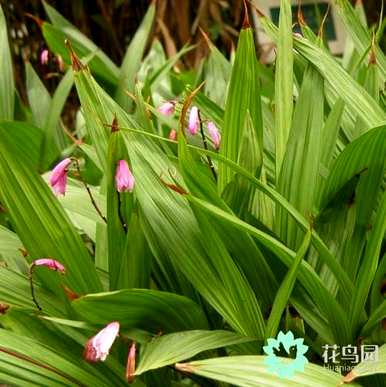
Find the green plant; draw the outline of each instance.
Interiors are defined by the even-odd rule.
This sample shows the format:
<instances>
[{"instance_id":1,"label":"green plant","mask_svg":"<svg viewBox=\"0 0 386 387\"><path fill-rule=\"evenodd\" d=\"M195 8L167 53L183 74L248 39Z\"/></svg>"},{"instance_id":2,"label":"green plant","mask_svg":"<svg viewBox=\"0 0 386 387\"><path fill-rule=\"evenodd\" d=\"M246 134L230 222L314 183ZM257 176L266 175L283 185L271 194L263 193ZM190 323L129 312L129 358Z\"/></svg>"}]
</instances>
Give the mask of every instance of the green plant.
<instances>
[{"instance_id":1,"label":"green plant","mask_svg":"<svg viewBox=\"0 0 386 387\"><path fill-rule=\"evenodd\" d=\"M342 61L331 56L320 38L303 24L303 37L292 35L290 2L282 0L279 28L262 16L261 22L278 46L275 71L257 62L252 30L246 17L232 64L209 41L210 55L193 76L172 70L180 57L193 48L188 46L169 60L156 40L143 58L156 7L151 4L120 68L53 8L44 4L50 21L40 26L51 52L61 56L69 68L51 98L30 64L25 65L30 106L22 106L15 91L4 16L0 16L0 106L0 200L2 210L0 232L0 301L0 381L21 386L121 386L130 382L138 386L226 385L253 386L335 386L340 384L384 386L381 374L386 372L386 345L379 348L379 361L359 363L346 377L323 367L322 346L328 344L358 348L362 343L382 345L385 341L386 302L384 298L386 263L385 255L386 203L385 183L386 119L383 89L386 72L385 58L355 9L345 0L336 0L350 38L357 44ZM288 381L269 372L262 351L267 339L275 337L279 330L290 330L310 347L307 356L311 364ZM60 114L74 82L81 105L71 142L61 131ZM189 125L194 135L184 132L190 107L198 108ZM221 128L222 141L218 151L217 128ZM51 176L44 173L62 160ZM84 345L87 359L96 363L90 364L81 358ZM55 197L50 185L65 196Z\"/></svg>"}]
</instances>

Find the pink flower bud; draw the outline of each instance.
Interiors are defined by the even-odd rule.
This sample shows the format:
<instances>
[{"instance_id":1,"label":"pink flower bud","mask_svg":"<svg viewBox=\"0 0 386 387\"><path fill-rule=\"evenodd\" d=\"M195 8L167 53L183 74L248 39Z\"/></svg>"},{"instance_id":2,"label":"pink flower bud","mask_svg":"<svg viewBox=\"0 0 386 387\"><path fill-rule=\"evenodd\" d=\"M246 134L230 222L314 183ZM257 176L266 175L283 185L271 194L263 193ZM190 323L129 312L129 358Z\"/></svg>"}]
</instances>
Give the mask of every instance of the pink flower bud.
<instances>
[{"instance_id":1,"label":"pink flower bud","mask_svg":"<svg viewBox=\"0 0 386 387\"><path fill-rule=\"evenodd\" d=\"M116 188L118 192L132 192L134 188L135 180L129 168L128 163L124 160L120 160L119 159L118 164L116 171L115 178Z\"/></svg>"},{"instance_id":2,"label":"pink flower bud","mask_svg":"<svg viewBox=\"0 0 386 387\"><path fill-rule=\"evenodd\" d=\"M198 108L195 106L194 105L191 109L189 118L188 129L190 133L190 134L195 135L197 134L199 127L200 123L199 121L199 117Z\"/></svg>"},{"instance_id":3,"label":"pink flower bud","mask_svg":"<svg viewBox=\"0 0 386 387\"><path fill-rule=\"evenodd\" d=\"M44 266L51 270L52 270L62 273L60 274L65 274L65 267L59 262L53 259L49 258L40 258L42 259L38 259L32 262L32 266Z\"/></svg>"},{"instance_id":4,"label":"pink flower bud","mask_svg":"<svg viewBox=\"0 0 386 387\"><path fill-rule=\"evenodd\" d=\"M46 49L45 49L41 51L40 57L40 61L41 65L46 65L48 64L49 56L49 51Z\"/></svg>"},{"instance_id":5,"label":"pink flower bud","mask_svg":"<svg viewBox=\"0 0 386 387\"><path fill-rule=\"evenodd\" d=\"M126 378L129 384L133 383L136 364L136 346L135 342L133 342L129 350L127 363L126 372Z\"/></svg>"},{"instance_id":6,"label":"pink flower bud","mask_svg":"<svg viewBox=\"0 0 386 387\"><path fill-rule=\"evenodd\" d=\"M175 103L171 101L167 101L160 106L158 107L158 111L162 114L166 116L169 116L174 114L175 108Z\"/></svg>"},{"instance_id":7,"label":"pink flower bud","mask_svg":"<svg viewBox=\"0 0 386 387\"><path fill-rule=\"evenodd\" d=\"M210 137L213 142L215 149L219 149L220 144L221 140L221 136L218 130L218 129L213 122L209 121L207 125L208 129L208 132Z\"/></svg>"},{"instance_id":8,"label":"pink flower bud","mask_svg":"<svg viewBox=\"0 0 386 387\"><path fill-rule=\"evenodd\" d=\"M110 349L114 342L119 332L120 326L119 322L111 322L104 328L86 342L83 355L85 359L90 362L105 361L109 353Z\"/></svg>"},{"instance_id":9,"label":"pink flower bud","mask_svg":"<svg viewBox=\"0 0 386 387\"><path fill-rule=\"evenodd\" d=\"M64 195L66 191L67 179L67 167L71 164L71 160L70 158L66 158L57 164L53 169L50 178L50 184L53 189L53 190L57 196L62 195Z\"/></svg>"},{"instance_id":10,"label":"pink flower bud","mask_svg":"<svg viewBox=\"0 0 386 387\"><path fill-rule=\"evenodd\" d=\"M175 129L171 129L169 133L169 134L168 138L171 140L176 141L177 137L177 131Z\"/></svg>"}]
</instances>

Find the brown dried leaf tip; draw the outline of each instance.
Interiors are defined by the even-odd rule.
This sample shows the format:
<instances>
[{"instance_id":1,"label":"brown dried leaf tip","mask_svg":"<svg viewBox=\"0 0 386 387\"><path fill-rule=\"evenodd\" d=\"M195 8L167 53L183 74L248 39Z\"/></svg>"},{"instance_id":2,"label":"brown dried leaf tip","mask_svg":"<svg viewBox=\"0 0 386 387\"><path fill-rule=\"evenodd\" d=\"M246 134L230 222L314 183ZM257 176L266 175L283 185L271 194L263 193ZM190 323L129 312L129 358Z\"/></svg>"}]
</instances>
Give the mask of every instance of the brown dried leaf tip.
<instances>
[{"instance_id":1,"label":"brown dried leaf tip","mask_svg":"<svg viewBox=\"0 0 386 387\"><path fill-rule=\"evenodd\" d=\"M373 34L372 43L370 51L369 60L369 65L375 65L377 63L376 52L376 47L375 34Z\"/></svg>"},{"instance_id":2,"label":"brown dried leaf tip","mask_svg":"<svg viewBox=\"0 0 386 387\"><path fill-rule=\"evenodd\" d=\"M42 27L44 23L44 21L38 17L34 15L33 15L30 13L25 13L25 16L35 21L39 28L43 28Z\"/></svg>"},{"instance_id":3,"label":"brown dried leaf tip","mask_svg":"<svg viewBox=\"0 0 386 387\"><path fill-rule=\"evenodd\" d=\"M342 380L343 383L349 383L353 381L358 375L353 371L352 371L348 373Z\"/></svg>"},{"instance_id":4,"label":"brown dried leaf tip","mask_svg":"<svg viewBox=\"0 0 386 387\"><path fill-rule=\"evenodd\" d=\"M84 68L83 64L82 64L74 51L70 42L67 38L65 41L65 45L68 50L70 54L71 63L74 71L79 71L83 69Z\"/></svg>"},{"instance_id":5,"label":"brown dried leaf tip","mask_svg":"<svg viewBox=\"0 0 386 387\"><path fill-rule=\"evenodd\" d=\"M11 306L5 303L0 303L0 314L3 315L7 312L10 307Z\"/></svg>"},{"instance_id":6,"label":"brown dried leaf tip","mask_svg":"<svg viewBox=\"0 0 386 387\"><path fill-rule=\"evenodd\" d=\"M301 1L299 0L298 3L297 17L299 25L302 26L306 26L306 22L302 11L301 5Z\"/></svg>"},{"instance_id":7,"label":"brown dried leaf tip","mask_svg":"<svg viewBox=\"0 0 386 387\"><path fill-rule=\"evenodd\" d=\"M119 131L118 120L116 115L115 114L111 125L111 133L113 133Z\"/></svg>"},{"instance_id":8,"label":"brown dried leaf tip","mask_svg":"<svg viewBox=\"0 0 386 387\"><path fill-rule=\"evenodd\" d=\"M80 296L76 293L73 291L68 287L64 285L63 284L63 289L69 301L72 301L78 299Z\"/></svg>"},{"instance_id":9,"label":"brown dried leaf tip","mask_svg":"<svg viewBox=\"0 0 386 387\"><path fill-rule=\"evenodd\" d=\"M178 371L189 373L193 373L194 372L194 368L188 363L177 363L176 362L175 367Z\"/></svg>"},{"instance_id":10,"label":"brown dried leaf tip","mask_svg":"<svg viewBox=\"0 0 386 387\"><path fill-rule=\"evenodd\" d=\"M247 4L246 0L243 0L244 8L244 19L242 27L243 29L250 28L249 13Z\"/></svg>"},{"instance_id":11,"label":"brown dried leaf tip","mask_svg":"<svg viewBox=\"0 0 386 387\"><path fill-rule=\"evenodd\" d=\"M189 193L181 187L176 185L176 184L169 183L167 182L160 176L160 181L161 179L162 184L174 191L182 195L186 195Z\"/></svg>"}]
</instances>

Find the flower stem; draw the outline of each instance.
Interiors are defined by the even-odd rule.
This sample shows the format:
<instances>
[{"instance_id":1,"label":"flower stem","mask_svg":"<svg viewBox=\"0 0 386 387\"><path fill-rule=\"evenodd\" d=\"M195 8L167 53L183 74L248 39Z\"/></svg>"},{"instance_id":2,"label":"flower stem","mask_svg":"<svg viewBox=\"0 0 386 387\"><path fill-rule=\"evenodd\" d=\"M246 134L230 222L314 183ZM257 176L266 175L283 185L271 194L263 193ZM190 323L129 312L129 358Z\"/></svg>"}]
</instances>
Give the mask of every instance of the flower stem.
<instances>
[{"instance_id":1,"label":"flower stem","mask_svg":"<svg viewBox=\"0 0 386 387\"><path fill-rule=\"evenodd\" d=\"M118 215L123 228L125 233L127 233L127 225L124 218L121 209L122 211L122 205L121 196L119 192L117 190L118 200Z\"/></svg>"},{"instance_id":2,"label":"flower stem","mask_svg":"<svg viewBox=\"0 0 386 387\"><path fill-rule=\"evenodd\" d=\"M198 110L198 115L200 126L200 132L205 150L208 150L208 145L207 141L203 128L203 122L201 116L200 110ZM214 178L217 183L217 175L215 169L215 168L211 159L210 156L207 156L207 160L210 168L214 177Z\"/></svg>"},{"instance_id":3,"label":"flower stem","mask_svg":"<svg viewBox=\"0 0 386 387\"><path fill-rule=\"evenodd\" d=\"M85 181L82 177L79 161L77 158L72 158L72 159L75 163L80 179L84 186L90 198L92 204L98 214L107 225L107 220L105 216L103 215L96 202L89 187Z\"/></svg>"},{"instance_id":4,"label":"flower stem","mask_svg":"<svg viewBox=\"0 0 386 387\"><path fill-rule=\"evenodd\" d=\"M33 270L35 266L35 265L32 264L29 269L28 278L29 278L31 294L32 299L34 303L40 312L42 309L38 303L35 295L33 283Z\"/></svg>"}]
</instances>

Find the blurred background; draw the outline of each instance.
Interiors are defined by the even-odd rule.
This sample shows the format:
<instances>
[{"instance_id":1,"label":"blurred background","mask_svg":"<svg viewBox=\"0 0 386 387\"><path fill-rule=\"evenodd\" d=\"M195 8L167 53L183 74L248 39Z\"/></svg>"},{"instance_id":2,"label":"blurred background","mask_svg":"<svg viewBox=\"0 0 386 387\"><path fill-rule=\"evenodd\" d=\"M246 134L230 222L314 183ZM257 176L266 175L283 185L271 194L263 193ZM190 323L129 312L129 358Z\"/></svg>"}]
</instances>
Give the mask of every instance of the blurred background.
<instances>
[{"instance_id":1,"label":"blurred background","mask_svg":"<svg viewBox=\"0 0 386 387\"><path fill-rule=\"evenodd\" d=\"M238 32L242 26L243 8L243 0L157 0L157 16L153 36L161 40L165 48L166 53L170 56L176 53L182 46L188 42L197 44L197 49L187 54L179 64L184 68L189 68L198 64L202 56L206 55L207 46L201 33L200 28L207 32L211 40L228 56L237 42ZM53 7L91 39L116 63L120 65L128 43L138 27L151 0L79 0L75 1L63 0L46 0ZM45 45L37 20L47 18L41 0L0 0L8 21L9 33L13 50L16 80L16 84L22 99L26 101L24 86L24 61L30 61L45 83L50 91L56 86L55 72L50 72L39 63L39 55ZM374 25L379 22L382 0L362 0L365 9L369 25ZM257 3L264 4L264 0L258 0ZM385 41L381 43L384 50Z\"/></svg>"}]
</instances>

